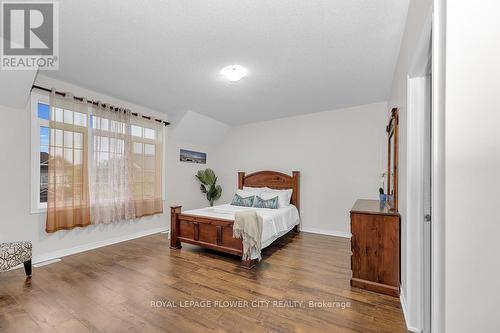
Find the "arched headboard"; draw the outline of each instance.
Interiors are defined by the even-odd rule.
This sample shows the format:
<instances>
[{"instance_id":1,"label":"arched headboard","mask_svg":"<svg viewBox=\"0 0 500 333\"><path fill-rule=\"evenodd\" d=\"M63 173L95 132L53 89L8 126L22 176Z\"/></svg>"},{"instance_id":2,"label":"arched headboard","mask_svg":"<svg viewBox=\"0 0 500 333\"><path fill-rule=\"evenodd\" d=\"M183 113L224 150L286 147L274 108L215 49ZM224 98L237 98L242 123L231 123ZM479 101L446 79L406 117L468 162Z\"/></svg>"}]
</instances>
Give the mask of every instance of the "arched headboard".
<instances>
[{"instance_id":1,"label":"arched headboard","mask_svg":"<svg viewBox=\"0 0 500 333\"><path fill-rule=\"evenodd\" d=\"M293 189L291 200L291 203L300 210L300 186L299 182L300 176L300 171L293 171L291 176L280 172L270 171L260 171L245 175L245 172L238 172L238 188L241 189L245 186L250 187L268 187L274 189Z\"/></svg>"}]
</instances>

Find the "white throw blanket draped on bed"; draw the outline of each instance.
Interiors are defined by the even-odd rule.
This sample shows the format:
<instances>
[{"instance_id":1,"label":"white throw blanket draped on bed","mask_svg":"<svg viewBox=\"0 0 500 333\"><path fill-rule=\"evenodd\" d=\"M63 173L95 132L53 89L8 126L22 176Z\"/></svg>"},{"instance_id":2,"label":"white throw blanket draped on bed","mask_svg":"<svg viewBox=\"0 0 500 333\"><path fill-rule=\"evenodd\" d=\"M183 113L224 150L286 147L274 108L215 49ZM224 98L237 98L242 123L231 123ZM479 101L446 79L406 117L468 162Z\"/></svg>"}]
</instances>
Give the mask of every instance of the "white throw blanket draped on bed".
<instances>
[{"instance_id":1,"label":"white throw blanket draped on bed","mask_svg":"<svg viewBox=\"0 0 500 333\"><path fill-rule=\"evenodd\" d=\"M243 247L243 260L251 259L251 253L258 253L258 260L261 261L261 249L262 227L263 221L261 216L259 216L255 210L244 211L236 212L235 215L233 227L233 237L242 239Z\"/></svg>"}]
</instances>

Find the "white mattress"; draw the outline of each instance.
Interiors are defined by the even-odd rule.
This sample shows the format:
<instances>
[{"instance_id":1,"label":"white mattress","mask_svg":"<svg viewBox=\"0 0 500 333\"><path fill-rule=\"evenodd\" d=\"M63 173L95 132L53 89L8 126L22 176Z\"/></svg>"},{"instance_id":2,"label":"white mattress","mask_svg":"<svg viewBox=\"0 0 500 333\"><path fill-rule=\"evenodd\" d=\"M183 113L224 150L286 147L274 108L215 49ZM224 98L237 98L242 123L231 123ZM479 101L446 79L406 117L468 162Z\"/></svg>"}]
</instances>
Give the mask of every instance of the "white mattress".
<instances>
[{"instance_id":1,"label":"white mattress","mask_svg":"<svg viewBox=\"0 0 500 333\"><path fill-rule=\"evenodd\" d=\"M181 213L183 214L209 217L234 221L234 216L236 212L244 210L254 210L263 218L263 224L261 244L262 244L261 248L264 248L270 245L273 241L282 236L294 228L300 221L298 210L293 204L283 208L273 209L249 207L240 207L227 204L217 206L185 211ZM253 259L257 258L257 253L251 255Z\"/></svg>"}]
</instances>

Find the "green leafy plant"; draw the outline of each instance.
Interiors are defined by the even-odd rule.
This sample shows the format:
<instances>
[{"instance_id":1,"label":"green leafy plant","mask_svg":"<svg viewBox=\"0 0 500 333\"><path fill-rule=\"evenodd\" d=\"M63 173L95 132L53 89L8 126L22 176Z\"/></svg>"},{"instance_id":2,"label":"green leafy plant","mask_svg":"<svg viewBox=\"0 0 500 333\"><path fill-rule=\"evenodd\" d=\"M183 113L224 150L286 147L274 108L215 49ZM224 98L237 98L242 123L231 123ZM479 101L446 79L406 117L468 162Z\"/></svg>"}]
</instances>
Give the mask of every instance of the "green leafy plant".
<instances>
[{"instance_id":1,"label":"green leafy plant","mask_svg":"<svg viewBox=\"0 0 500 333\"><path fill-rule=\"evenodd\" d=\"M200 189L202 193L206 194L206 197L210 204L210 206L213 206L214 202L218 200L221 196L222 190L221 186L216 184L218 178L215 174L213 170L208 168L204 170L199 170L196 175L196 177L201 183Z\"/></svg>"}]
</instances>

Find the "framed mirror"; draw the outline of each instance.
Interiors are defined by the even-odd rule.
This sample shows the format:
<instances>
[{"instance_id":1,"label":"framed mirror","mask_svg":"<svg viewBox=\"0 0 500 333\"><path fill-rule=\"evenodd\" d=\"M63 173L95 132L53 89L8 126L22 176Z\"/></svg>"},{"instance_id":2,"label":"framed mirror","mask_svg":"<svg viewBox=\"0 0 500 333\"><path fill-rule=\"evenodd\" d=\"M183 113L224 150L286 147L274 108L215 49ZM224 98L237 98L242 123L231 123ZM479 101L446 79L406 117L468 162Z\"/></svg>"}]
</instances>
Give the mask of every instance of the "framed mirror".
<instances>
[{"instance_id":1,"label":"framed mirror","mask_svg":"<svg viewBox=\"0 0 500 333\"><path fill-rule=\"evenodd\" d=\"M392 108L390 119L386 129L388 140L388 152L387 181L387 186L386 193L388 196L387 204L391 211L398 211L398 131L399 119L398 108Z\"/></svg>"}]
</instances>

